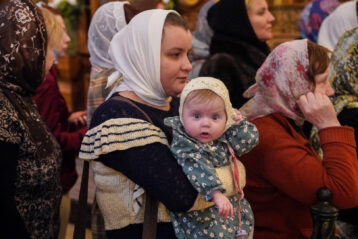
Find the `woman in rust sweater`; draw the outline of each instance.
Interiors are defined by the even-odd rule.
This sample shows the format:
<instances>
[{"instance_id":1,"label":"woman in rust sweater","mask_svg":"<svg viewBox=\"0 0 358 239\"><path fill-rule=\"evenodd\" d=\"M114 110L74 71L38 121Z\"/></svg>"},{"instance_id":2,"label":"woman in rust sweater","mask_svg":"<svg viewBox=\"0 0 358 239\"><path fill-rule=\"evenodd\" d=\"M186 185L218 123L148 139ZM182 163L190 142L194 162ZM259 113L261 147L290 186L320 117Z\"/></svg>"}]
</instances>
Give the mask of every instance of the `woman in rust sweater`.
<instances>
[{"instance_id":1,"label":"woman in rust sweater","mask_svg":"<svg viewBox=\"0 0 358 239\"><path fill-rule=\"evenodd\" d=\"M306 40L296 40L279 45L269 56L257 72L256 83L245 92L247 97L254 97L239 110L255 124L258 129L260 137L259 145L241 158L247 170L246 196L252 206L255 217L255 238L259 239L288 238L310 238L313 226L309 208L316 200L316 193L319 188L326 187L333 193L332 203L339 208L350 208L358 205L358 166L353 128L339 125L333 106L328 97L335 94L327 79L329 58L326 49ZM301 129L304 119L318 128L324 156L323 162L309 144Z\"/></svg>"}]
</instances>

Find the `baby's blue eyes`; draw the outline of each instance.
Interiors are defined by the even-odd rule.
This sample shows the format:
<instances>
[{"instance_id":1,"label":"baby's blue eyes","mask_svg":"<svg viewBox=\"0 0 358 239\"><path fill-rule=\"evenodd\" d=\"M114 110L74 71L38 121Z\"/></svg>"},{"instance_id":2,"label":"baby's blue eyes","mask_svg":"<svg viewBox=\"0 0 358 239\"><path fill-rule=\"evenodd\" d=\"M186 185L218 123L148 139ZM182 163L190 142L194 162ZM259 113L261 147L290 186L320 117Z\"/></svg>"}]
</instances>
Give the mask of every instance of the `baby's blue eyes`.
<instances>
[{"instance_id":1,"label":"baby's blue eyes","mask_svg":"<svg viewBox=\"0 0 358 239\"><path fill-rule=\"evenodd\" d=\"M198 119L202 116L199 114L193 114L193 117L196 119ZM218 120L219 118L219 116L217 115L213 115L211 118L214 120Z\"/></svg>"}]
</instances>

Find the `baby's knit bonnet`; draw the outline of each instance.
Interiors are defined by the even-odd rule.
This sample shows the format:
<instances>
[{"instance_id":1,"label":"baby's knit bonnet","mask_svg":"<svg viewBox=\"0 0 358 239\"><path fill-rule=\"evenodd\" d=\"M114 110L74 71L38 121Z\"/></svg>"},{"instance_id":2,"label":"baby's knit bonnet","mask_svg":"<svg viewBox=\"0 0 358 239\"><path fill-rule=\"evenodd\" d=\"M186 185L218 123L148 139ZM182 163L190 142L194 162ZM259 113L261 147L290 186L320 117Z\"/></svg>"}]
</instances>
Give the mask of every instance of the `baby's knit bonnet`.
<instances>
[{"instance_id":1,"label":"baby's knit bonnet","mask_svg":"<svg viewBox=\"0 0 358 239\"><path fill-rule=\"evenodd\" d=\"M199 77L191 80L186 85L183 90L181 94L180 100L179 113L181 122L183 123L182 114L183 109L183 105L187 96L189 95L189 93L195 90L207 89L212 91L217 95L223 99L225 105L225 109L227 116L227 120L225 128L225 131L234 123L233 118L235 115L234 108L233 110L232 105L229 97L229 93L226 87L223 82L215 78L209 77Z\"/></svg>"}]
</instances>

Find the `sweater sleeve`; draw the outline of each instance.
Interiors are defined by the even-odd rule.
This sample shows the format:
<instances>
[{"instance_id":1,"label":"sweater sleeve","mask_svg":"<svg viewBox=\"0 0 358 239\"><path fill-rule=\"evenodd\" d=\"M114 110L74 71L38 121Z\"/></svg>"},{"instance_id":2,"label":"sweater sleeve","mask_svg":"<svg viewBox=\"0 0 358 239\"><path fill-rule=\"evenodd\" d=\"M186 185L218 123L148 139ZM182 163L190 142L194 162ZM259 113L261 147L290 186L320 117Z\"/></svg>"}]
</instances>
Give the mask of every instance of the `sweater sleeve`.
<instances>
[{"instance_id":1,"label":"sweater sleeve","mask_svg":"<svg viewBox=\"0 0 358 239\"><path fill-rule=\"evenodd\" d=\"M319 132L321 143L324 153L324 157L323 162L314 151L307 140L300 135L294 130L288 126L289 122L285 125L269 118L268 116L254 121L258 129L260 136L260 142L258 146L253 149L249 156L244 158L248 159L247 163L252 159L256 159L257 163L255 169L246 167L249 170L254 170L275 187L292 198L306 205L310 205L316 201L316 191L320 188L324 186L331 190L333 197L332 203L339 208L348 208L358 205L358 165L356 154L354 135L354 130L349 127L332 127L324 129Z\"/></svg>"},{"instance_id":2,"label":"sweater sleeve","mask_svg":"<svg viewBox=\"0 0 358 239\"><path fill-rule=\"evenodd\" d=\"M1 159L0 176L0 192L2 200L0 206L1 214L4 220L2 222L0 233L0 238L29 238L27 231L19 213L16 208L15 197L15 191L16 169L17 165L18 149L17 145L0 141L0 150L2 153Z\"/></svg>"},{"instance_id":3,"label":"sweater sleeve","mask_svg":"<svg viewBox=\"0 0 358 239\"><path fill-rule=\"evenodd\" d=\"M191 185L174 158L173 157L169 148L165 145L158 143L155 143L144 146L132 148L125 150L112 152L98 159L107 166L123 173L124 174L135 183L139 185L149 194L161 202L170 210L174 212L183 211L187 211L193 204L198 194Z\"/></svg>"}]
</instances>

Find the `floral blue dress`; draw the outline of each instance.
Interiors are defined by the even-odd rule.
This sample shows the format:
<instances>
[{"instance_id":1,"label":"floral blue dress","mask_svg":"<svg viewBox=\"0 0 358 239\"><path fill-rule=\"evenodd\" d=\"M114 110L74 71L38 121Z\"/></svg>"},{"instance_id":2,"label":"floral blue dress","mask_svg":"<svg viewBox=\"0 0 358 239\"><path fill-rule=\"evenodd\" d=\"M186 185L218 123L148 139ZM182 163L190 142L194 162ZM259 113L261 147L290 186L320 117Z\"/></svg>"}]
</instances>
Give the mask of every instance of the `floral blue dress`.
<instances>
[{"instance_id":1,"label":"floral blue dress","mask_svg":"<svg viewBox=\"0 0 358 239\"><path fill-rule=\"evenodd\" d=\"M203 144L187 135L181 122L178 116L164 119L165 124L173 128L173 139L171 147L172 152L193 186L202 196L205 201L212 201L212 193L216 190L225 191L220 180L216 175L214 168L225 166L230 164L230 154L228 148L229 144L234 150L236 155L242 155L248 152L258 144L258 132L255 126L244 119L238 124L233 125L218 139L209 144ZM177 238L180 239L191 238L198 238L202 239L211 238L221 238L234 239L238 227L237 202L239 194L228 197L234 208L235 215L232 217L222 218L218 213L218 209L215 205L204 210L176 213L171 213L171 218ZM242 229L250 233L254 224L253 214L250 205L244 197L240 202L241 210Z\"/></svg>"}]
</instances>

